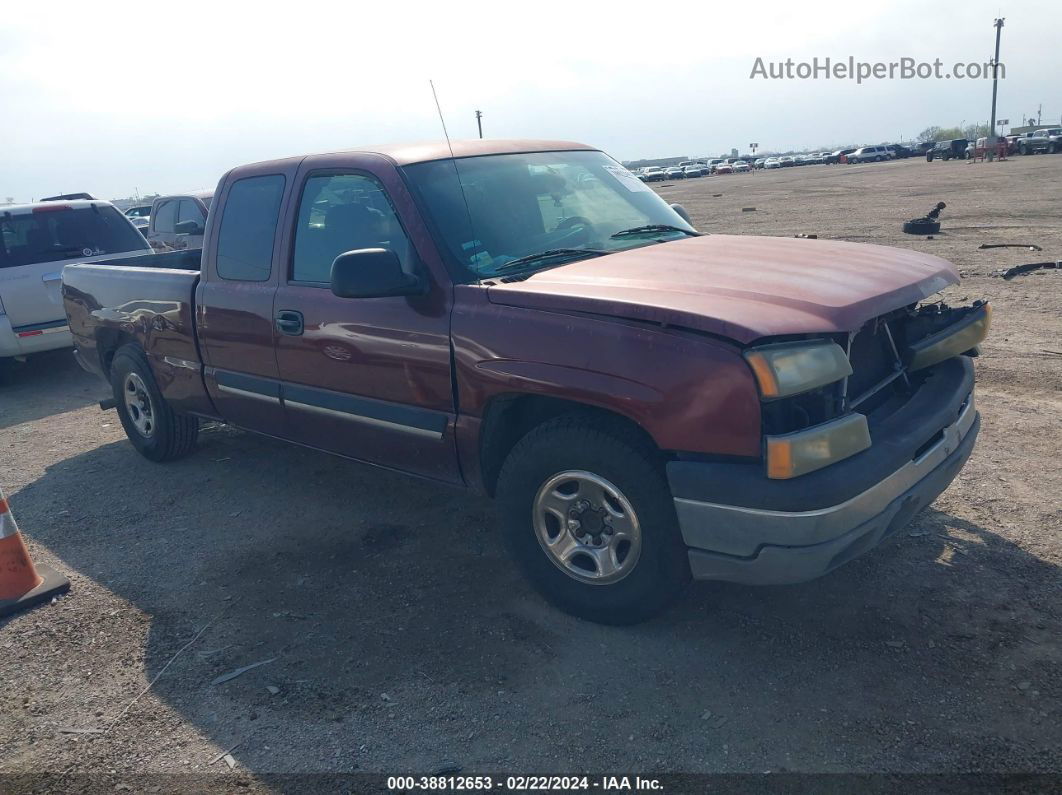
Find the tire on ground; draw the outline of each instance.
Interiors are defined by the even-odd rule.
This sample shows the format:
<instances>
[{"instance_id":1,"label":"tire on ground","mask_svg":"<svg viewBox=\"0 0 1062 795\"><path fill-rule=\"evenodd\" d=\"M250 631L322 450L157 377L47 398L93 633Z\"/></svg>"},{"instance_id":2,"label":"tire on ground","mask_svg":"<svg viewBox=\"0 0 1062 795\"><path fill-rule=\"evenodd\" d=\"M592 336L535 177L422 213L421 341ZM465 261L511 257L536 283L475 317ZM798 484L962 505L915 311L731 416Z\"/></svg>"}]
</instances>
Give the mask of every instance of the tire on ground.
<instances>
[{"instance_id":1,"label":"tire on ground","mask_svg":"<svg viewBox=\"0 0 1062 795\"><path fill-rule=\"evenodd\" d=\"M542 595L566 612L593 621L610 624L632 624L658 613L682 591L690 579L687 548L682 540L661 456L639 433L607 418L578 413L551 419L528 433L510 452L499 475L497 494L506 545L528 578ZM620 580L609 584L590 584L565 572L549 557L538 540L534 526L533 504L541 486L554 475L569 470L584 470L610 482L626 497L639 521L642 537L640 554L632 570Z\"/></svg>"},{"instance_id":2,"label":"tire on ground","mask_svg":"<svg viewBox=\"0 0 1062 795\"><path fill-rule=\"evenodd\" d=\"M903 232L908 234L923 235L935 234L939 232L941 225L939 221L934 221L924 218L914 219L908 221L903 224Z\"/></svg>"},{"instance_id":3,"label":"tire on ground","mask_svg":"<svg viewBox=\"0 0 1062 795\"><path fill-rule=\"evenodd\" d=\"M159 391L145 354L138 345L128 344L121 347L113 358L110 370L110 379L120 421L131 443L145 457L156 462L175 460L188 454L195 448L200 424L196 417L174 412ZM142 381L149 395L152 409L153 427L150 437L145 437L136 427L125 401L124 388L126 378L129 373L136 373Z\"/></svg>"}]
</instances>

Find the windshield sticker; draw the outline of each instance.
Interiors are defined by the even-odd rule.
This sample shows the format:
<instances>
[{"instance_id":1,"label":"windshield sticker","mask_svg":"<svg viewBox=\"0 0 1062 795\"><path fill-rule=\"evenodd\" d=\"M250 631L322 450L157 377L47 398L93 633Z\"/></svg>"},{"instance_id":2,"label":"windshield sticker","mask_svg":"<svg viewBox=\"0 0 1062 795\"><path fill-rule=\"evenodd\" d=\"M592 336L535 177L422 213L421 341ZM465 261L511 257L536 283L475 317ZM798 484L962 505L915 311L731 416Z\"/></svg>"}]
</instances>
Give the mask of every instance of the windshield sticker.
<instances>
[{"instance_id":1,"label":"windshield sticker","mask_svg":"<svg viewBox=\"0 0 1062 795\"><path fill-rule=\"evenodd\" d=\"M651 188L626 168L616 165L607 165L603 167L616 178L618 182L632 192L639 191L651 191Z\"/></svg>"}]
</instances>

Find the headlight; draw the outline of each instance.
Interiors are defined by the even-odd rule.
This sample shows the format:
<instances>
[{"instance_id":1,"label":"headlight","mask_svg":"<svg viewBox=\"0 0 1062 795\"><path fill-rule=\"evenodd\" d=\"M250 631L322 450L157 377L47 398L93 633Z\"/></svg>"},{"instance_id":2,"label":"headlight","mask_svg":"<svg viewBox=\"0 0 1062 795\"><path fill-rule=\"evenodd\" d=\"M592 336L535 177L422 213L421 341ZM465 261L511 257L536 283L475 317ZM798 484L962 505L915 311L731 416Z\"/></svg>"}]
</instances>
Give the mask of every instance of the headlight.
<instances>
[{"instance_id":1,"label":"headlight","mask_svg":"<svg viewBox=\"0 0 1062 795\"><path fill-rule=\"evenodd\" d=\"M836 343L827 341L809 342L800 341L762 346L745 351L745 356L757 379L762 397L766 399L780 398L805 392L842 379L852 374L852 369L844 350Z\"/></svg>"},{"instance_id":2,"label":"headlight","mask_svg":"<svg viewBox=\"0 0 1062 795\"><path fill-rule=\"evenodd\" d=\"M985 339L989 330L991 318L991 305L985 304L977 311L972 312L956 323L911 345L910 349L912 354L909 369L913 371L927 367L971 350Z\"/></svg>"}]
</instances>

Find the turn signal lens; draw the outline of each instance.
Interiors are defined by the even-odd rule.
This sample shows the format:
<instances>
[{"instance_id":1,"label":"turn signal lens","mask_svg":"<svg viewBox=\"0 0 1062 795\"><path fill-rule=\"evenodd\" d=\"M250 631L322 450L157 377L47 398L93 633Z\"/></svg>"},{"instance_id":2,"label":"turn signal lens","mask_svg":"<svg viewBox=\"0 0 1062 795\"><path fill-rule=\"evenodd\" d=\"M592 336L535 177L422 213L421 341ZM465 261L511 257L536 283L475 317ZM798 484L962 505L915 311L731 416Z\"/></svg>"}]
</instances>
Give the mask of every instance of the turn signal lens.
<instances>
[{"instance_id":1,"label":"turn signal lens","mask_svg":"<svg viewBox=\"0 0 1062 795\"><path fill-rule=\"evenodd\" d=\"M871 441L866 416L854 413L845 417L790 434L766 437L767 449L767 476L772 479L789 479L817 470L869 448Z\"/></svg>"}]
</instances>

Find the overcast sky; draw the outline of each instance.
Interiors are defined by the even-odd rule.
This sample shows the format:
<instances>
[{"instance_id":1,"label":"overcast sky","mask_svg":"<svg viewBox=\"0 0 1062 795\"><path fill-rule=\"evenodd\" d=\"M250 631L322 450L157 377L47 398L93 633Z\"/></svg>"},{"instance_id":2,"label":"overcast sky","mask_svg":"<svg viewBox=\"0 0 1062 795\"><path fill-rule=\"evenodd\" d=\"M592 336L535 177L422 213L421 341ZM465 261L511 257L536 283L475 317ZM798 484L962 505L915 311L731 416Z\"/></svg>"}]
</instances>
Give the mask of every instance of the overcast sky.
<instances>
[{"instance_id":1,"label":"overcast sky","mask_svg":"<svg viewBox=\"0 0 1062 795\"><path fill-rule=\"evenodd\" d=\"M434 79L452 138L476 136L474 109L483 109L486 137L570 138L600 147L619 159L715 154L757 142L765 149L785 150L910 139L929 124L954 125L989 119L991 80L783 80L749 79L755 60L855 59L864 61L943 60L946 72L957 61L987 62L992 56L994 17L1006 16L1001 55L1007 78L1000 82L999 116L1016 124L1043 105L1044 122L1059 123L1062 12L1054 0L1034 0L1000 8L1000 2L763 2L722 6L703 3L462 2L439 3L223 2L116 3L15 2L0 15L0 202L9 196L21 201L55 192L87 191L104 198L212 187L227 168L253 160L366 145L442 137L428 82Z\"/></svg>"}]
</instances>

